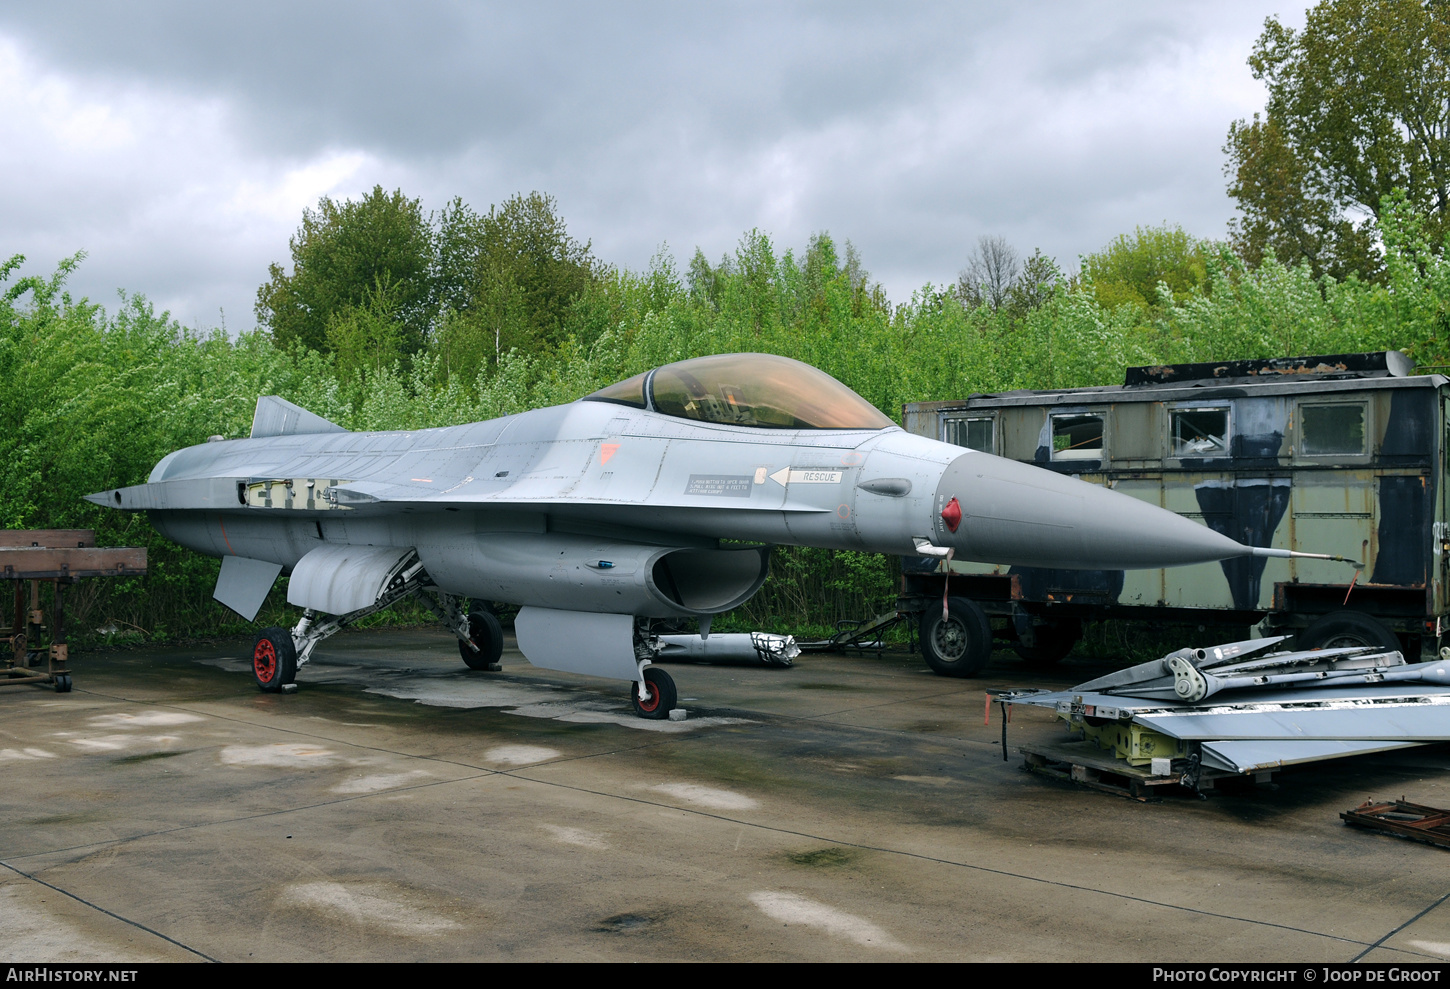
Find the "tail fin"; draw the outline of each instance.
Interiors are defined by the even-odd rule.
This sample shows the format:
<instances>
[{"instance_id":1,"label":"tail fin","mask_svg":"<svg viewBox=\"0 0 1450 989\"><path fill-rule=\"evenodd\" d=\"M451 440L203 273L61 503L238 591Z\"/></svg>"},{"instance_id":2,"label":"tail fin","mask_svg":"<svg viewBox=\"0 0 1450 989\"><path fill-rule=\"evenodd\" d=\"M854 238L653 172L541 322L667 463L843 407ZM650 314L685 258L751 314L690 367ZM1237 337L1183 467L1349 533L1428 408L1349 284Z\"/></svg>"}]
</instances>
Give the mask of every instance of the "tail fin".
<instances>
[{"instance_id":1,"label":"tail fin","mask_svg":"<svg viewBox=\"0 0 1450 989\"><path fill-rule=\"evenodd\" d=\"M320 416L276 396L260 396L257 401L250 437L256 438L286 435L346 432L343 428Z\"/></svg>"}]
</instances>

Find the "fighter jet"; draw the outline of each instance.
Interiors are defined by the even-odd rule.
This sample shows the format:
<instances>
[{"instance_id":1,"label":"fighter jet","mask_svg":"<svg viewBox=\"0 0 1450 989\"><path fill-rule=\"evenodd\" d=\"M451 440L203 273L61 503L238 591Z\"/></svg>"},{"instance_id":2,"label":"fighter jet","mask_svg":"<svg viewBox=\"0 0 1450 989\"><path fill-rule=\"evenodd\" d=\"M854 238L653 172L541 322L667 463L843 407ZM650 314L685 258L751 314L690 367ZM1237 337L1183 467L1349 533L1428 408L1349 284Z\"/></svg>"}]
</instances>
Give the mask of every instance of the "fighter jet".
<instances>
[{"instance_id":1,"label":"fighter jet","mask_svg":"<svg viewBox=\"0 0 1450 989\"><path fill-rule=\"evenodd\" d=\"M503 635L491 612L466 610L469 599L516 604L518 649L535 666L629 681L637 714L664 719L677 702L672 677L652 664L648 619L695 618L707 637L711 618L747 602L766 580L771 546L785 544L1068 569L1153 568L1288 551L1248 547L1173 513L1070 477L907 433L845 385L807 364L768 354L733 354L694 358L642 373L570 403L472 424L414 431L352 432L273 395L259 398L249 439L212 441L173 452L157 464L144 484L91 494L87 500L125 511L145 511L158 531L186 548L223 559L214 597L251 621L281 570L290 571L287 600L305 611L294 629L267 628L256 637L251 660L257 685L266 692L284 689L324 637L407 596L419 598L458 637L463 660L473 669L497 670Z\"/></svg>"}]
</instances>

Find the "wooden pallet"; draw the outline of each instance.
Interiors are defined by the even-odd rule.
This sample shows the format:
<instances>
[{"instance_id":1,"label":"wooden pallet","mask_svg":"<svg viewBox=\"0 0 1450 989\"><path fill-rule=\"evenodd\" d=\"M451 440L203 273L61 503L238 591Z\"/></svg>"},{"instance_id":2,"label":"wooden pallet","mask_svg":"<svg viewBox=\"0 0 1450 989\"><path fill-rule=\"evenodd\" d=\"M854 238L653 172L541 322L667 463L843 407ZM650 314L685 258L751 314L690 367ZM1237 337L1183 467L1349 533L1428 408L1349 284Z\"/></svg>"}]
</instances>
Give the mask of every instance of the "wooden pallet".
<instances>
[{"instance_id":1,"label":"wooden pallet","mask_svg":"<svg viewBox=\"0 0 1450 989\"><path fill-rule=\"evenodd\" d=\"M1183 785L1183 775L1177 772L1164 775L1155 774L1146 769L1132 766L1085 740L1078 739L1056 743L1043 743L1018 748L1024 759L1024 768L1038 774L1075 783L1127 798L1143 801L1156 799L1155 788ZM1236 775L1216 770L1204 769L1198 783L1198 791L1211 789L1217 779Z\"/></svg>"}]
</instances>

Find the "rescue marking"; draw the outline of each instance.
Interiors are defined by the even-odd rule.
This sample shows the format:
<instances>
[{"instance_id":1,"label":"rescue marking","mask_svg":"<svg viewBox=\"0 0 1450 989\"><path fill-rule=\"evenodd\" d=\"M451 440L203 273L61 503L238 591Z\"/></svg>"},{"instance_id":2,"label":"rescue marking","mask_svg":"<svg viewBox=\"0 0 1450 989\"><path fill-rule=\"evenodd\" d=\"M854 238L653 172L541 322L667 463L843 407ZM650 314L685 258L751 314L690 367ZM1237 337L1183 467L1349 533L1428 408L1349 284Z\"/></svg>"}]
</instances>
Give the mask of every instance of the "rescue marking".
<instances>
[{"instance_id":1,"label":"rescue marking","mask_svg":"<svg viewBox=\"0 0 1450 989\"><path fill-rule=\"evenodd\" d=\"M809 469L795 468L783 468L769 475L770 479L784 486L790 483L837 484L841 482L844 472L840 470Z\"/></svg>"}]
</instances>

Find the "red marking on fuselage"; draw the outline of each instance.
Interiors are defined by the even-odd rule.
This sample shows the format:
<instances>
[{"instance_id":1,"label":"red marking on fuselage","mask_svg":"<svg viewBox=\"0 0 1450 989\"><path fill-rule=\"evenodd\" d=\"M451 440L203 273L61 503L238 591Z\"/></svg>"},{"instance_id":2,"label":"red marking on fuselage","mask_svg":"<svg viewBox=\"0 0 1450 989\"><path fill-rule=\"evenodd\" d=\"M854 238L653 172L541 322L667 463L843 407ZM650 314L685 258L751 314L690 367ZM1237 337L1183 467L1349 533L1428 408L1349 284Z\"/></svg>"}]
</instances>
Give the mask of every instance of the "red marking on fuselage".
<instances>
[{"instance_id":1,"label":"red marking on fuselage","mask_svg":"<svg viewBox=\"0 0 1450 989\"><path fill-rule=\"evenodd\" d=\"M606 464L618 450L622 444L614 443L601 444L600 455L601 465Z\"/></svg>"},{"instance_id":2,"label":"red marking on fuselage","mask_svg":"<svg viewBox=\"0 0 1450 989\"><path fill-rule=\"evenodd\" d=\"M219 514L218 519L219 527L225 543L229 552L234 556L236 555L234 550L230 545L229 540L225 531L224 523L221 516Z\"/></svg>"}]
</instances>

